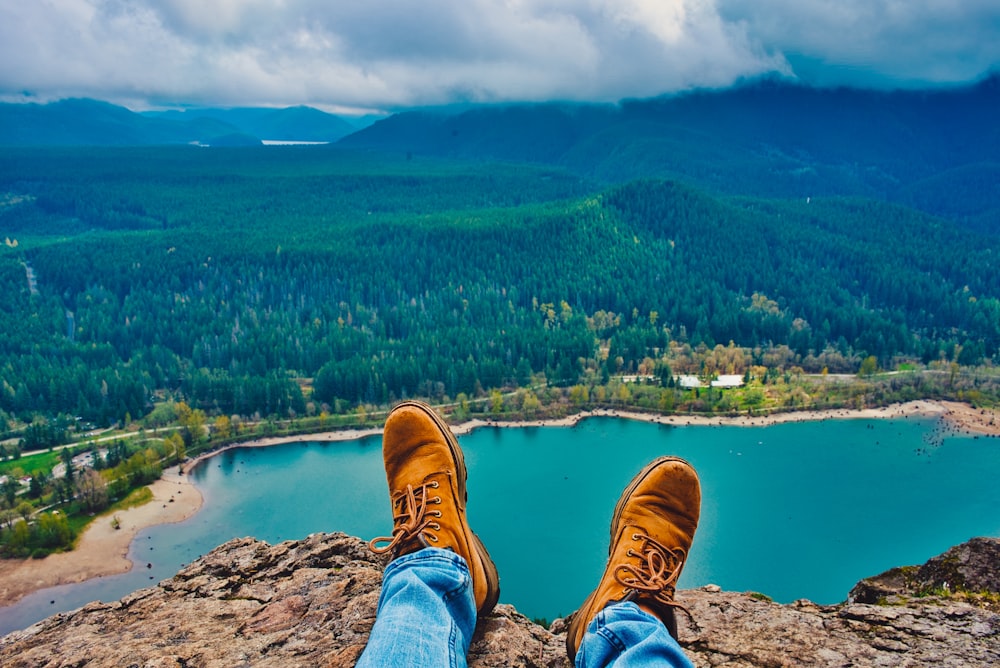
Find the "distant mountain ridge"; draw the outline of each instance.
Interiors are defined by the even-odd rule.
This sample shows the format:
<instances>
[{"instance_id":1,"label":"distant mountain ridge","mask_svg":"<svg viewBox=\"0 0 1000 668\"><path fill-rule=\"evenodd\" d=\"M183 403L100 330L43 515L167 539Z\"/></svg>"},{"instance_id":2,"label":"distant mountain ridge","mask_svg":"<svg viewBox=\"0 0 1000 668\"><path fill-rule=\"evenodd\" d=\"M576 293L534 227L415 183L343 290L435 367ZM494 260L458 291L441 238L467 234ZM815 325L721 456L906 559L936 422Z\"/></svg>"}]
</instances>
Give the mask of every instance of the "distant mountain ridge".
<instances>
[{"instance_id":1,"label":"distant mountain ridge","mask_svg":"<svg viewBox=\"0 0 1000 668\"><path fill-rule=\"evenodd\" d=\"M206 140L212 137L239 132L236 127L210 119L200 119L182 123L146 117L119 106L91 99L67 99L47 104L0 104L0 145L138 145L186 143Z\"/></svg>"},{"instance_id":2,"label":"distant mountain ridge","mask_svg":"<svg viewBox=\"0 0 1000 668\"><path fill-rule=\"evenodd\" d=\"M464 160L526 162L557 166L602 183L621 183L640 178L666 178L719 193L787 198L846 196L892 201L964 222L974 228L992 230L1000 216L1000 101L1000 73L973 85L949 89L891 92L844 88L814 88L781 80L765 79L725 89L688 92L671 96L609 104L539 103L403 111L359 130L347 120L309 107L206 109L138 113L100 101L76 99L47 104L0 104L0 145L139 145L197 143L225 146L256 144L261 140L338 142L340 147Z\"/></svg>"},{"instance_id":3,"label":"distant mountain ridge","mask_svg":"<svg viewBox=\"0 0 1000 668\"><path fill-rule=\"evenodd\" d=\"M259 145L263 140L335 142L357 128L340 117L315 109L301 106L284 109L247 108L243 109L196 109L192 110L138 113L117 105L90 99L68 99L46 104L0 104L0 146L87 146L127 146L196 143L222 145Z\"/></svg>"},{"instance_id":4,"label":"distant mountain ridge","mask_svg":"<svg viewBox=\"0 0 1000 668\"><path fill-rule=\"evenodd\" d=\"M624 101L618 105L537 104L484 107L453 113L415 111L397 114L341 140L343 146L455 158L537 162L555 165L604 182L623 182L639 178L671 178L723 193L787 197L843 195L892 200L941 215L968 218L973 225L987 225L1000 218L1000 123L1000 76L995 75L974 86L946 90L884 92L844 88L818 89L770 79L724 90L695 92L653 99Z\"/></svg>"},{"instance_id":5,"label":"distant mountain ridge","mask_svg":"<svg viewBox=\"0 0 1000 668\"><path fill-rule=\"evenodd\" d=\"M398 113L342 140L346 145L409 150L447 156L558 161L581 167L595 166L595 158L582 149L589 143L620 144L623 139L667 139L678 142L699 138L712 143L731 142L750 147L755 145L796 146L799 160L811 156L825 161L866 159L871 152L881 155L888 149L910 150L908 138L931 150L935 160L955 151L953 166L974 159L995 159L1000 141L1000 126L995 122L1000 108L1000 74L972 87L928 91L879 91L845 88L823 89L774 80L763 80L728 89L696 91L666 97L623 101L618 105L594 105L561 103L517 104L478 107L456 113L417 111ZM873 140L863 152L856 151L863 141L844 144L840 139L853 133L858 140ZM876 135L874 131L896 131L887 136ZM923 137L905 136L913 132Z\"/></svg>"},{"instance_id":6,"label":"distant mountain ridge","mask_svg":"<svg viewBox=\"0 0 1000 668\"><path fill-rule=\"evenodd\" d=\"M297 106L281 109L259 108L234 108L228 109L212 108L147 112L143 116L185 122L206 119L211 119L228 124L263 140L327 142L335 141L358 130L356 126L340 117L306 106Z\"/></svg>"}]
</instances>

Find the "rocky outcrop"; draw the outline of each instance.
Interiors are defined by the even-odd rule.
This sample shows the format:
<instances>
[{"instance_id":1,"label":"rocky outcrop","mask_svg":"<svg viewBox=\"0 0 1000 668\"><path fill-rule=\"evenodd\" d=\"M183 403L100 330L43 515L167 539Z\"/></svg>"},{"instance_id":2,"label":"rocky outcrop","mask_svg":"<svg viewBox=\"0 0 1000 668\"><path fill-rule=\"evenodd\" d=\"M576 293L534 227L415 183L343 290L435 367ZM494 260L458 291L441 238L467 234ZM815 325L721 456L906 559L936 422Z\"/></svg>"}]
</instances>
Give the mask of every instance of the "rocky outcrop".
<instances>
[{"instance_id":1,"label":"rocky outcrop","mask_svg":"<svg viewBox=\"0 0 1000 668\"><path fill-rule=\"evenodd\" d=\"M897 603L911 597L942 596L946 598L967 600L985 608L1000 612L1000 540L988 538L974 538L968 542L952 548L945 553L931 559L923 565L894 568L880 575L862 581L853 588L848 599L853 602L870 603Z\"/></svg>"},{"instance_id":2,"label":"rocky outcrop","mask_svg":"<svg viewBox=\"0 0 1000 668\"><path fill-rule=\"evenodd\" d=\"M374 618L384 561L370 553L360 540L341 534L319 534L273 546L251 539L232 540L182 570L176 577L112 603L93 603L72 613L60 614L0 640L0 666L226 666L352 666L363 649ZM758 595L718 591L715 587L680 592L678 598L691 610L693 622L679 614L681 642L698 666L959 666L1000 664L1000 618L995 609L997 575L1000 571L1000 540L976 539L915 569L898 569L859 584L846 604L822 607L804 600L788 605L777 605ZM479 626L470 651L470 666L568 666L564 648L565 620L557 620L549 630L538 626L509 606L501 605ZM947 577L948 589L933 584Z\"/></svg>"}]
</instances>

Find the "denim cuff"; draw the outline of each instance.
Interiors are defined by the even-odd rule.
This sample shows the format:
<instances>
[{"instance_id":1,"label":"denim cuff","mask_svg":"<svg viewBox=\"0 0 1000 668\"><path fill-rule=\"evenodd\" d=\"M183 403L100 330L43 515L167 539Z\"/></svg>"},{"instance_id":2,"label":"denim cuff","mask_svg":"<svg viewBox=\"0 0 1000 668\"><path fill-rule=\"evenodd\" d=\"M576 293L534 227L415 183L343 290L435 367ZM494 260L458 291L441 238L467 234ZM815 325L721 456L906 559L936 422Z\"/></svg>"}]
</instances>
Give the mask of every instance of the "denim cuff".
<instances>
[{"instance_id":1,"label":"denim cuff","mask_svg":"<svg viewBox=\"0 0 1000 668\"><path fill-rule=\"evenodd\" d=\"M458 568L469 577L469 570L465 559L452 550L432 547L425 547L420 550L404 555L395 559L386 567L384 577L388 577L392 572L409 565L441 565L445 563Z\"/></svg>"}]
</instances>

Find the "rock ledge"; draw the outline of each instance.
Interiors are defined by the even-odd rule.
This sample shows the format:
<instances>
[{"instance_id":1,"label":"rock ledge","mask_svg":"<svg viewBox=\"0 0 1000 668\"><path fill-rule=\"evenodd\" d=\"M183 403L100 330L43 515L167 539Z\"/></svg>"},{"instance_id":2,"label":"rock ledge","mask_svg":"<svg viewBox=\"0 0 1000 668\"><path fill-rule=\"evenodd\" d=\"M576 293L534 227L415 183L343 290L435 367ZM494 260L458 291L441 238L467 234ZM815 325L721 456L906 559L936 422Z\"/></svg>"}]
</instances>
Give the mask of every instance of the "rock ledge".
<instances>
[{"instance_id":1,"label":"rock ledge","mask_svg":"<svg viewBox=\"0 0 1000 668\"><path fill-rule=\"evenodd\" d=\"M155 587L144 589L114 603L93 603L74 612L57 615L0 640L0 665L12 667L107 666L163 667L170 666L352 666L364 648L373 620L385 561L371 554L359 539L334 532L272 546L248 537L228 542ZM846 603L823 607L804 600L782 606L749 594L720 591L716 586L679 592L678 598L690 609L696 624L679 617L682 644L698 666L955 666L1000 665L1000 539L974 539L920 566L896 569L859 583ZM470 666L569 666L564 650L565 622L558 619L549 630L536 625L509 605L501 605L479 627L470 651Z\"/></svg>"}]
</instances>

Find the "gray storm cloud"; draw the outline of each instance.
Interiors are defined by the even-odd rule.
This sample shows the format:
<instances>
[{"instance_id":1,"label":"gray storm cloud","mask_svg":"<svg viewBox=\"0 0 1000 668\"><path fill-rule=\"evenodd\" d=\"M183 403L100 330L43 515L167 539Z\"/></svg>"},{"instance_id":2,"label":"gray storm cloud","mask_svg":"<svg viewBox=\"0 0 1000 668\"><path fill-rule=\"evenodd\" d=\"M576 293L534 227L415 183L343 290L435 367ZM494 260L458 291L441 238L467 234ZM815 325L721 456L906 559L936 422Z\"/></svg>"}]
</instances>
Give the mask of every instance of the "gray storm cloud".
<instances>
[{"instance_id":1,"label":"gray storm cloud","mask_svg":"<svg viewBox=\"0 0 1000 668\"><path fill-rule=\"evenodd\" d=\"M329 107L386 109L457 101L608 100L655 95L697 86L725 86L740 78L771 72L796 75L799 61L836 72L863 72L886 81L945 82L970 80L1000 62L1000 3L983 1L909 0L615 0L369 0L363 3L305 0L0 0L0 91L6 98L88 96L140 105L175 103L216 104L310 104Z\"/></svg>"},{"instance_id":2,"label":"gray storm cloud","mask_svg":"<svg viewBox=\"0 0 1000 668\"><path fill-rule=\"evenodd\" d=\"M879 81L891 85L920 85L964 82L978 78L1000 66L1000 3L995 0L718 0L719 15L727 22L744 24L755 39L794 60L797 56L830 67L830 71L818 75L828 83L866 83Z\"/></svg>"}]
</instances>

